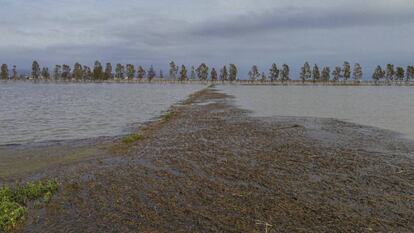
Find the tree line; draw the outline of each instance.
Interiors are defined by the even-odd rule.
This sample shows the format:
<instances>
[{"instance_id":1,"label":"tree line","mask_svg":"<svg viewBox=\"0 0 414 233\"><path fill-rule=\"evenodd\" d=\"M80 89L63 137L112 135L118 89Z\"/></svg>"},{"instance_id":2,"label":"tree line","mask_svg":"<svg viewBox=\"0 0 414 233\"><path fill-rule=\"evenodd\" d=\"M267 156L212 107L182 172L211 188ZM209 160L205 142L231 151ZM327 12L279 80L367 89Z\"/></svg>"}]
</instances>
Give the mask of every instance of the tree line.
<instances>
[{"instance_id":1,"label":"tree line","mask_svg":"<svg viewBox=\"0 0 414 233\"><path fill-rule=\"evenodd\" d=\"M377 66L372 76L372 78L375 82L382 81L390 82L395 81L409 81L414 80L414 66L408 66L405 71L403 67L396 67L395 68L393 64L387 64L385 69L384 70L381 66Z\"/></svg>"},{"instance_id":2,"label":"tree line","mask_svg":"<svg viewBox=\"0 0 414 233\"><path fill-rule=\"evenodd\" d=\"M324 66L321 70L317 64L312 67L307 61L301 68L299 78L302 82L311 81L315 82L340 81L346 81L350 80L359 81L363 80L363 68L359 63L355 63L352 70L350 62L345 61L342 66L335 66L333 70L328 66ZM372 80L376 82L383 81L387 82L398 81L409 81L414 80L414 66L409 66L405 69L402 67L395 67L391 64L387 64L385 71L378 65L372 76ZM281 81L290 80L288 75L286 76L283 71L287 68L283 67L280 71L275 63L270 68L268 76L265 72L260 73L257 66L253 65L248 74L251 81L268 81L266 80L275 81Z\"/></svg>"},{"instance_id":3,"label":"tree line","mask_svg":"<svg viewBox=\"0 0 414 233\"><path fill-rule=\"evenodd\" d=\"M151 81L155 78L164 79L164 75L162 69L157 73L152 65L147 70L142 66L135 66L131 64L124 65L117 63L114 69L111 63L106 63L104 68L101 62L95 61L93 68L76 62L73 67L66 64L60 65L55 65L54 69L50 72L48 67L41 67L37 61L33 61L32 66L32 70L29 78L37 80L92 81L117 80L146 80ZM238 80L238 70L236 64L225 65L219 70L213 67L210 69L204 62L197 67L191 66L188 72L186 65L177 66L173 60L169 64L169 73L168 78L172 80L185 81L189 80L214 81L234 81ZM302 82L311 81L315 82L340 81L345 81L350 80L361 81L363 77L363 71L362 67L359 63L355 63L352 70L350 62L345 61L342 66L335 66L331 72L330 66L325 66L320 69L316 63L313 67L307 62L301 67L299 78ZM396 67L391 64L387 64L385 70L381 66L377 66L371 78L376 82L385 81L389 82L396 81L409 81L414 80L414 66L409 66L405 69L402 67ZM268 72L260 72L257 65L253 65L248 74L250 81L279 81L284 82L290 80L290 68L287 64L283 64L280 68L273 62ZM15 64L10 72L7 64L2 64L0 72L0 78L4 80L14 80L28 78L18 75Z\"/></svg>"},{"instance_id":4,"label":"tree line","mask_svg":"<svg viewBox=\"0 0 414 233\"><path fill-rule=\"evenodd\" d=\"M160 79L164 79L164 74L162 70L157 73L152 65L148 70L141 66L136 67L132 64L122 65L124 64L116 64L114 69L111 63L106 63L105 67L97 60L92 68L88 66L77 63L74 64L73 68L67 64L59 65L55 65L54 69L51 72L48 67L41 68L39 63L33 60L32 69L30 76L18 76L16 67L14 64L12 71L12 75L10 75L7 64L2 64L0 72L0 78L4 80L13 80L29 78L36 80L62 80L69 81L73 80L78 81L84 81L88 80L93 81L116 80L146 80L150 81L157 77ZM214 81L220 80L225 81L233 81L237 80L238 70L235 64L226 65L221 68L219 72L214 68L210 69L204 62L196 68L192 65L190 75L185 65L178 66L173 61L169 63L169 79L182 81L191 80L209 80L209 78Z\"/></svg>"}]
</instances>

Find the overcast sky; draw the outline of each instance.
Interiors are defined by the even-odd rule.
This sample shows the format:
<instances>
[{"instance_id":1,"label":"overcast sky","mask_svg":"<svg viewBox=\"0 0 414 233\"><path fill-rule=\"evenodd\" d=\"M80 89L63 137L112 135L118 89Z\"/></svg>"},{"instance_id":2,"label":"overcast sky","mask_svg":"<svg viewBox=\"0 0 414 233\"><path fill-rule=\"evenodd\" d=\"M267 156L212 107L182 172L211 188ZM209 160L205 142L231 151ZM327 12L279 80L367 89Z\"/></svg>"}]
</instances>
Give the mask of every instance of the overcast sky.
<instances>
[{"instance_id":1,"label":"overcast sky","mask_svg":"<svg viewBox=\"0 0 414 233\"><path fill-rule=\"evenodd\" d=\"M34 1L20 0L0 0L0 63L16 64L21 68L29 68L33 59L37 59L42 65L51 66L64 63L73 65L77 61L90 65L97 59L103 62L126 63L148 66L152 64L159 68L167 69L168 61L173 60L180 64L194 65L204 62L216 67L233 62L241 68L241 77L252 64L256 64L263 70L267 71L271 63L288 64L295 70L306 61L322 65L342 64L345 59L352 63L359 62L371 73L373 65L391 63L403 66L414 64L414 0L205 0L71 0L38 0Z\"/></svg>"}]
</instances>

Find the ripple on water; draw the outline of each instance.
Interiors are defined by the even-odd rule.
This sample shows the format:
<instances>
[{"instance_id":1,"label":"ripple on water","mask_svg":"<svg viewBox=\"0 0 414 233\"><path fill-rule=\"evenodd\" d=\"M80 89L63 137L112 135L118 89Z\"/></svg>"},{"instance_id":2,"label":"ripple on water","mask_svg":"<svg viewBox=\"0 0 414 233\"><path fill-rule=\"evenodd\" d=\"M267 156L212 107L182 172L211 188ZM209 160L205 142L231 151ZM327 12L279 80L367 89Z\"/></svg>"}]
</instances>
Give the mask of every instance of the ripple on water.
<instances>
[{"instance_id":1,"label":"ripple on water","mask_svg":"<svg viewBox=\"0 0 414 233\"><path fill-rule=\"evenodd\" d=\"M173 104L184 99L192 93L206 87L202 85L183 85L131 84L127 85L123 84L43 84L21 83L3 83L0 88L0 144L30 143L53 140L77 139L104 136L114 136L128 133L129 129L128 125L145 122L159 115Z\"/></svg>"},{"instance_id":2,"label":"ripple on water","mask_svg":"<svg viewBox=\"0 0 414 233\"><path fill-rule=\"evenodd\" d=\"M357 87L335 86L239 86L218 86L219 90L228 94L235 96L235 104L243 108L253 111L253 115L265 117L276 116L291 116L306 117L333 118L359 124L372 126L397 132L410 139L414 139L414 100L414 87L410 86L387 86L377 87L373 86Z\"/></svg>"}]
</instances>

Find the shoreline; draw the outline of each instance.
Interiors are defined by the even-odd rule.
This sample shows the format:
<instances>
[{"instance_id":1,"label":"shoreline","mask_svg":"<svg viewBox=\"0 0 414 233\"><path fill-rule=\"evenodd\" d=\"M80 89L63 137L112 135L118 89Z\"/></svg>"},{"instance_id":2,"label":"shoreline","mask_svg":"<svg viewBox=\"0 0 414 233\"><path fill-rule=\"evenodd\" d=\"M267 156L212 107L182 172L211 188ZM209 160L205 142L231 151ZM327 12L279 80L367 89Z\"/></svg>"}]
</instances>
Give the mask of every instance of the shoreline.
<instances>
[{"instance_id":1,"label":"shoreline","mask_svg":"<svg viewBox=\"0 0 414 233\"><path fill-rule=\"evenodd\" d=\"M29 182L35 180L44 179L54 173L60 173L55 170L69 166L75 166L80 163L115 155L114 148L120 146L123 150L122 139L134 134L134 132L140 132L151 126L160 124L166 115L170 113L175 106L187 103L192 95L196 94L201 91L198 91L175 103L165 110L160 112L160 115L152 117L147 121L139 123L134 123L127 129L128 133L112 136L101 136L90 138L59 140L53 140L19 144L8 144L0 145L0 186L5 185L9 185L18 182ZM61 174L57 177L64 178L65 174ZM47 172L50 168L54 172Z\"/></svg>"},{"instance_id":2,"label":"shoreline","mask_svg":"<svg viewBox=\"0 0 414 233\"><path fill-rule=\"evenodd\" d=\"M233 97L209 88L192 95L180 104L173 106L163 117L140 128L137 133L143 137L127 145L109 140L94 157L72 163L35 175L35 177L59 177L63 187L45 210L35 210L20 231L27 232L70 231L154 231L161 232L184 231L213 232L264 232L264 224L271 224L271 232L301 232L307 230L315 232L333 232L356 231L361 232L396 231L401 232L414 230L414 224L409 220L414 218L414 205L411 200L414 195L414 185L412 181L414 158L410 157L414 150L414 143L394 139L392 132L331 119L291 117L251 117L247 111L233 106Z\"/></svg>"}]
</instances>

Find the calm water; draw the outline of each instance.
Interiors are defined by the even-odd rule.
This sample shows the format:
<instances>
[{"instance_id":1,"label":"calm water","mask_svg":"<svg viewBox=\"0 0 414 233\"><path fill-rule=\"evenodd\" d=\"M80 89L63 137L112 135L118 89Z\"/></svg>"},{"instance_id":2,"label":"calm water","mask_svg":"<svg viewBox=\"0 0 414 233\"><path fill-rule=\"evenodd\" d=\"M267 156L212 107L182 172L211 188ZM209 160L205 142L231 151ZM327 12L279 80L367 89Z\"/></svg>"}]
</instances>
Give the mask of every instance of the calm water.
<instances>
[{"instance_id":1,"label":"calm water","mask_svg":"<svg viewBox=\"0 0 414 233\"><path fill-rule=\"evenodd\" d=\"M183 99L190 94L204 87L200 85L180 85L120 84L58 84L0 83L0 144L17 144L55 140L78 139L102 136L114 136L129 133L133 124L145 122L159 115L173 104Z\"/></svg>"},{"instance_id":2,"label":"calm water","mask_svg":"<svg viewBox=\"0 0 414 233\"><path fill-rule=\"evenodd\" d=\"M401 133L406 137L414 139L414 87L319 87L311 86L307 87L293 86L286 87L258 86L222 86L219 89L229 94L236 96L236 104L242 107L253 111L253 115L260 116L297 116L314 117L335 118L355 123L372 126L395 131Z\"/></svg>"}]
</instances>

